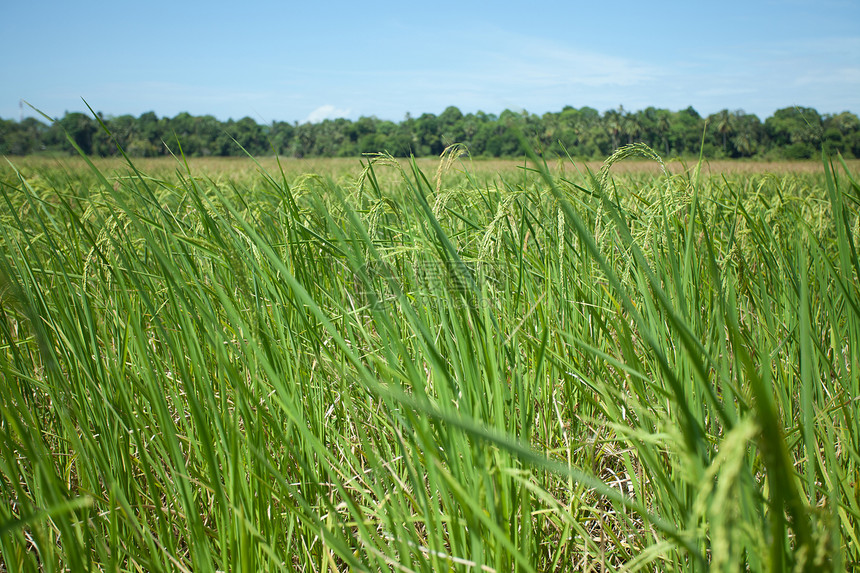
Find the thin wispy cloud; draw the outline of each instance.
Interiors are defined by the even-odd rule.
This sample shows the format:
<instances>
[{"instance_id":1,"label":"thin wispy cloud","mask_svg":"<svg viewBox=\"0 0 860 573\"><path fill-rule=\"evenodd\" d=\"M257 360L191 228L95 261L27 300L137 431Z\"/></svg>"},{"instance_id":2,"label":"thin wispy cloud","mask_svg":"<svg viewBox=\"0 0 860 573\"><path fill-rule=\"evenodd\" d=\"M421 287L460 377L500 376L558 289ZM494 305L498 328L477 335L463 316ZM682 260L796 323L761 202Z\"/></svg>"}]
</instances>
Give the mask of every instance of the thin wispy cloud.
<instances>
[{"instance_id":1,"label":"thin wispy cloud","mask_svg":"<svg viewBox=\"0 0 860 573\"><path fill-rule=\"evenodd\" d=\"M585 86L589 87L612 86L632 86L653 81L664 73L660 67L644 61L614 56L594 51L577 49L537 38L519 35L513 37L518 49L512 53L504 55L487 54L489 60L495 60L496 73L512 81L520 80L537 87L550 85Z\"/></svg>"}]
</instances>

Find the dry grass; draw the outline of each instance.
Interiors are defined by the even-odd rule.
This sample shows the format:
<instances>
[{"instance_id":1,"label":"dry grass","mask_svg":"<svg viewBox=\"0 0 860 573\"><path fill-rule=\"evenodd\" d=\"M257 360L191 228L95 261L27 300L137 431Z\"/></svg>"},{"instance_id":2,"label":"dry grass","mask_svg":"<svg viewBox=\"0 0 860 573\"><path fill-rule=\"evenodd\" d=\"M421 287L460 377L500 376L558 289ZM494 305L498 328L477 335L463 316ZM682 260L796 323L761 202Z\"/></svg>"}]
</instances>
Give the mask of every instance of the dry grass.
<instances>
[{"instance_id":1,"label":"dry grass","mask_svg":"<svg viewBox=\"0 0 860 573\"><path fill-rule=\"evenodd\" d=\"M777 175L794 174L816 174L821 172L821 160L795 161L770 161L716 160L703 162L702 173L707 176L772 173ZM306 159L280 158L280 163L288 179L308 172L335 179L354 173L360 160L366 162L365 158L312 158ZM217 178L225 176L238 176L255 174L259 169L252 159L239 157L217 158L188 158L191 169L195 174ZM523 160L505 159L464 159L464 164L476 174L485 176L512 174L518 172L525 164ZM61 166L68 170L88 169L80 157L57 158L26 157L14 159L13 164L24 172L38 172L48 168ZM137 168L151 175L173 173L178 166L174 158L139 158L134 160ZM656 162L647 160L629 160L613 165L613 174L659 174L661 168ZM569 161L549 161L552 172L574 174L576 170L597 172L603 166L601 161L586 161L571 165ZM115 158L97 158L92 161L103 173L127 172L127 165L124 160ZM675 176L695 167L695 163L670 158L665 164L669 172ZM434 173L439 163L439 158L417 158L418 168L427 173ZM260 165L269 172L278 172L277 160L271 157L257 159ZM852 172L860 171L860 158L845 161ZM401 164L407 168L409 160L400 159Z\"/></svg>"}]
</instances>

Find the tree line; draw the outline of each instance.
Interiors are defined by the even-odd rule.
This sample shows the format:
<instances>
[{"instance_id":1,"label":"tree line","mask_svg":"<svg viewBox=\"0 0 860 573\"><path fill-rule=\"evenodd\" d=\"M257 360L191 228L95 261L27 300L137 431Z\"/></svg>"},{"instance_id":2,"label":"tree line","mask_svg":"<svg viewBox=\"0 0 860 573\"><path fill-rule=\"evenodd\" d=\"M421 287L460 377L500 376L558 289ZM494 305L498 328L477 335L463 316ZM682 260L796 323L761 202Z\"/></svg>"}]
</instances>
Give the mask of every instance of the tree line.
<instances>
[{"instance_id":1,"label":"tree line","mask_svg":"<svg viewBox=\"0 0 860 573\"><path fill-rule=\"evenodd\" d=\"M505 110L499 115L482 112L464 114L452 105L438 115L427 113L395 122L371 117L328 119L318 123L281 122L259 124L250 117L223 122L210 115L194 116L183 112L169 119L148 111L137 117L130 115L93 117L83 113L69 112L49 125L33 117L17 121L0 119L0 155L20 155L75 152L66 139L67 133L88 156L118 156L117 144L132 157L154 157L181 152L188 156L238 156L247 152L256 156L276 154L291 157L350 157L384 150L396 156L438 156L449 144L464 143L473 156L511 157L523 154L518 132L522 132L531 146L543 154L602 159L623 144L643 142L666 156L691 156L702 151L707 158L805 159L816 156L822 148L829 153L839 152L848 158L860 157L860 119L853 113L821 114L813 108L795 107L780 109L762 122L755 114L726 110L704 117L691 107L678 111L650 107L633 113L621 107L600 113L592 107L569 107L541 115ZM100 126L100 120L108 128L110 135Z\"/></svg>"}]
</instances>

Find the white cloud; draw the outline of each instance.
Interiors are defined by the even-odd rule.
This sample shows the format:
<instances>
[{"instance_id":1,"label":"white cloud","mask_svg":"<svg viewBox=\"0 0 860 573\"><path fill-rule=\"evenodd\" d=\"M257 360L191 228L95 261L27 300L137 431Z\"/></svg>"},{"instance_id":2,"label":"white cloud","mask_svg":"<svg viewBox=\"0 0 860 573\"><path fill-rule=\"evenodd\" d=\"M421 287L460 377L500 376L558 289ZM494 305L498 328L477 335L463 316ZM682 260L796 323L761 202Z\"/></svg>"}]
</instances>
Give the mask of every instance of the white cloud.
<instances>
[{"instance_id":1,"label":"white cloud","mask_svg":"<svg viewBox=\"0 0 860 573\"><path fill-rule=\"evenodd\" d=\"M351 113L351 109L338 109L333 105L327 104L319 107L310 112L307 117L303 121L303 123L317 123L327 119L333 119L347 116Z\"/></svg>"}]
</instances>

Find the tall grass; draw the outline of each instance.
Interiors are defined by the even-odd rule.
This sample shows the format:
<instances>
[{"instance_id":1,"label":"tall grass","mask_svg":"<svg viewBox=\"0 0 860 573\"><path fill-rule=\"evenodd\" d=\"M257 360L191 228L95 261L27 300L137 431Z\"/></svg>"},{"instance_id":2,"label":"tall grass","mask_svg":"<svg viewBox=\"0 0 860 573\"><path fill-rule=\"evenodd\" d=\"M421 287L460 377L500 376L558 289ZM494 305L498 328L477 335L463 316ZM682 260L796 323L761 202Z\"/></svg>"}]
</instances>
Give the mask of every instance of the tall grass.
<instances>
[{"instance_id":1,"label":"tall grass","mask_svg":"<svg viewBox=\"0 0 860 573\"><path fill-rule=\"evenodd\" d=\"M857 247L860 189L846 167L825 162L820 175L703 177L697 167L678 175L612 177L612 165L633 154L659 158L642 146L623 148L598 171L550 170L536 158L516 175L483 176L449 154L434 177L383 155L369 157L352 178L288 177L282 169L262 169L252 179L208 178L178 159L172 176L152 177L129 163L125 172L46 170L28 177L9 166L2 179L0 286L0 567L10 571L291 571L844 570L860 563L858 423L860 308Z\"/></svg>"}]
</instances>

